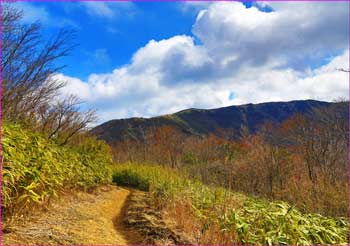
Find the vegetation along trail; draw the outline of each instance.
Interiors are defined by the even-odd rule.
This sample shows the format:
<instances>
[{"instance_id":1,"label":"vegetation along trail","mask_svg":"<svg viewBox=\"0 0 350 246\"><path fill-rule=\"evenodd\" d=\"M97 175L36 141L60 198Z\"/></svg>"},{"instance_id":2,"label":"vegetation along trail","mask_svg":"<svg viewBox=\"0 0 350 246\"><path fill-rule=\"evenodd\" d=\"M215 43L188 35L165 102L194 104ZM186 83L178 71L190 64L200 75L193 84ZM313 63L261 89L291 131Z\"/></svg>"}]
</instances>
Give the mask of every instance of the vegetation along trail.
<instances>
[{"instance_id":1,"label":"vegetation along trail","mask_svg":"<svg viewBox=\"0 0 350 246\"><path fill-rule=\"evenodd\" d=\"M34 215L24 223L20 221L11 227L8 232L3 235L3 244L14 244L19 243L24 244L43 243L58 244L56 243L71 244L80 243L87 244L133 244L141 242L141 237L135 232L124 227L123 220L126 204L130 191L126 189L118 188L114 186L105 186L93 194L81 192L73 196L62 199L51 206L47 212Z\"/></svg>"}]
</instances>

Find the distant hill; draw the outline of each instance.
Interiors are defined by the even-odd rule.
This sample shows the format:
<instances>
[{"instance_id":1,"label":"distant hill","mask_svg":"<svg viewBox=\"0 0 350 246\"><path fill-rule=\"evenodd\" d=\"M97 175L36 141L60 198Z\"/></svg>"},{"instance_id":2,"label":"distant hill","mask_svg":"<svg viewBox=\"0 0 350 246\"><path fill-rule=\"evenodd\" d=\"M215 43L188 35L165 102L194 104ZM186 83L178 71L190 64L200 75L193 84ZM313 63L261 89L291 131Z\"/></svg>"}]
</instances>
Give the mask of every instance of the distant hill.
<instances>
[{"instance_id":1,"label":"distant hill","mask_svg":"<svg viewBox=\"0 0 350 246\"><path fill-rule=\"evenodd\" d=\"M190 135L202 135L210 133L214 133L219 129L229 129L238 132L243 125L248 128L250 132L255 132L264 122L280 123L296 113L305 114L315 107L323 107L331 105L332 103L313 100L297 100L299 101L281 102L273 102L224 107L215 109L188 109L172 114L149 118L135 118L112 120L104 123L91 130L93 134L109 143L117 142L129 137L139 138L143 132L152 127L157 127L165 125L171 125Z\"/></svg>"}]
</instances>

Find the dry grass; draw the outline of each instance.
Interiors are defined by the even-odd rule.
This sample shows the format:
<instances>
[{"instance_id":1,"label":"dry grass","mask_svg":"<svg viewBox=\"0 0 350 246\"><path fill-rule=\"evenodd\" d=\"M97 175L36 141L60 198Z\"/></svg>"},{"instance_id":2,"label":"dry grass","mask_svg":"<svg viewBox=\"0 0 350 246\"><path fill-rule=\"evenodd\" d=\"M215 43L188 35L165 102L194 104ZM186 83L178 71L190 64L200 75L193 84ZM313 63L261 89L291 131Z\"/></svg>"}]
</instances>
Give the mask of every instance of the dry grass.
<instances>
[{"instance_id":1,"label":"dry grass","mask_svg":"<svg viewBox=\"0 0 350 246\"><path fill-rule=\"evenodd\" d=\"M217 224L208 224L207 227L203 226L207 222L202 221L193 214L192 206L190 201L179 201L170 204L169 206L165 208L162 214L163 217L166 218L170 226L178 229L184 232L191 240L193 242L200 244L229 244L233 242L236 237L236 233L233 231L229 231L224 234Z\"/></svg>"},{"instance_id":2,"label":"dry grass","mask_svg":"<svg viewBox=\"0 0 350 246\"><path fill-rule=\"evenodd\" d=\"M166 219L167 222L170 227L178 229L186 233L187 236L194 242L199 242L201 225L200 221L193 215L190 202L184 201L183 202L171 203L162 211L162 217Z\"/></svg>"},{"instance_id":3,"label":"dry grass","mask_svg":"<svg viewBox=\"0 0 350 246\"><path fill-rule=\"evenodd\" d=\"M145 187L150 191L152 202L163 213L163 217L172 221L173 226L183 230L192 238L191 242L206 244L244 243L265 244L290 244L343 243L347 241L348 233L348 223L346 218L326 217L319 214L303 213L294 207L283 201L271 201L260 199L229 191L222 188L205 186L199 181L189 179L184 175L175 170L171 170L158 166L127 163L122 165L115 166L113 179L117 184L122 183L138 188L138 186ZM129 182L132 177L133 183Z\"/></svg>"},{"instance_id":4,"label":"dry grass","mask_svg":"<svg viewBox=\"0 0 350 246\"><path fill-rule=\"evenodd\" d=\"M165 221L160 211L156 207L151 204L151 198L149 193L144 192L136 190L132 190L132 194L128 200L128 210L125 217L125 224L129 226L130 228L139 232L143 237L142 244L153 245L191 245L192 240L189 239L183 232L183 230L169 226L168 221Z\"/></svg>"},{"instance_id":5,"label":"dry grass","mask_svg":"<svg viewBox=\"0 0 350 246\"><path fill-rule=\"evenodd\" d=\"M3 244L57 244L131 244L140 243L141 239L139 235L129 229L124 227L122 220L126 200L129 194L129 190L117 188L114 186L104 186L98 190L95 194L90 193L80 192L73 196L68 196L63 198L58 202L51 205L46 212L36 213L29 217L17 219L15 223L11 225L9 232L3 235Z\"/></svg>"}]
</instances>

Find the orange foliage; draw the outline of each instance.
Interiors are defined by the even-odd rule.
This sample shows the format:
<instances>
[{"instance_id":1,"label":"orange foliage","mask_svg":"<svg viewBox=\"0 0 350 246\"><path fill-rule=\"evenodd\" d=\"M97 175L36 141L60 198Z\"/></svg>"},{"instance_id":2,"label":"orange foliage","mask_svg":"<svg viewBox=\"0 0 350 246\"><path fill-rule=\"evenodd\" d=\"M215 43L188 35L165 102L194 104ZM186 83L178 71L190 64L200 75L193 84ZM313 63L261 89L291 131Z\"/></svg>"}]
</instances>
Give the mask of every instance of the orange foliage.
<instances>
[{"instance_id":1,"label":"orange foliage","mask_svg":"<svg viewBox=\"0 0 350 246\"><path fill-rule=\"evenodd\" d=\"M301 115L296 115L277 126L270 123L266 124L255 134L243 133L241 139L234 141L224 138L225 130L219 131L219 135L210 134L206 136L187 136L178 129L170 126L164 126L150 130L145 135L144 141L127 140L114 146L115 159L119 161L126 160L140 162L150 162L170 166L174 168L186 168L190 176L200 178L204 183L222 186L231 189L272 199L284 200L296 205L300 208L329 215L346 215L347 206L346 202L347 182L346 174L347 148L347 129L343 121L332 121L331 113L326 112L322 122L314 121ZM177 217L185 220L189 216Z\"/></svg>"}]
</instances>

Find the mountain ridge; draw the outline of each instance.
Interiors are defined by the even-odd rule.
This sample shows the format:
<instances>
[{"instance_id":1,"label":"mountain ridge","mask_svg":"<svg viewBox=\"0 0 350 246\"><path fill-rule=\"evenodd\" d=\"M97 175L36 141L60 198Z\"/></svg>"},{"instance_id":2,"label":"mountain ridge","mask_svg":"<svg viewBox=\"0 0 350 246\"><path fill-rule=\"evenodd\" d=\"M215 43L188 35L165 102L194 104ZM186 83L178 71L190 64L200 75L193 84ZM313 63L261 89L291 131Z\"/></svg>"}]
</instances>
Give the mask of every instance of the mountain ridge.
<instances>
[{"instance_id":1,"label":"mountain ridge","mask_svg":"<svg viewBox=\"0 0 350 246\"><path fill-rule=\"evenodd\" d=\"M104 140L108 143L117 142L130 137L135 138L139 138L144 132L153 127L168 125L178 128L183 132L190 135L203 135L215 132L220 129L228 129L238 131L243 126L247 127L249 131L254 132L258 129L258 127L268 121L274 123L280 123L296 113L304 114L308 112L313 108L323 107L331 105L336 103L313 100L296 100L285 102L267 102L255 104L250 103L241 105L233 105L219 108L209 109L204 109L192 108L181 110L172 114L167 114L149 118L143 117L136 117L110 120L92 129L91 132L99 138Z\"/></svg>"}]
</instances>

